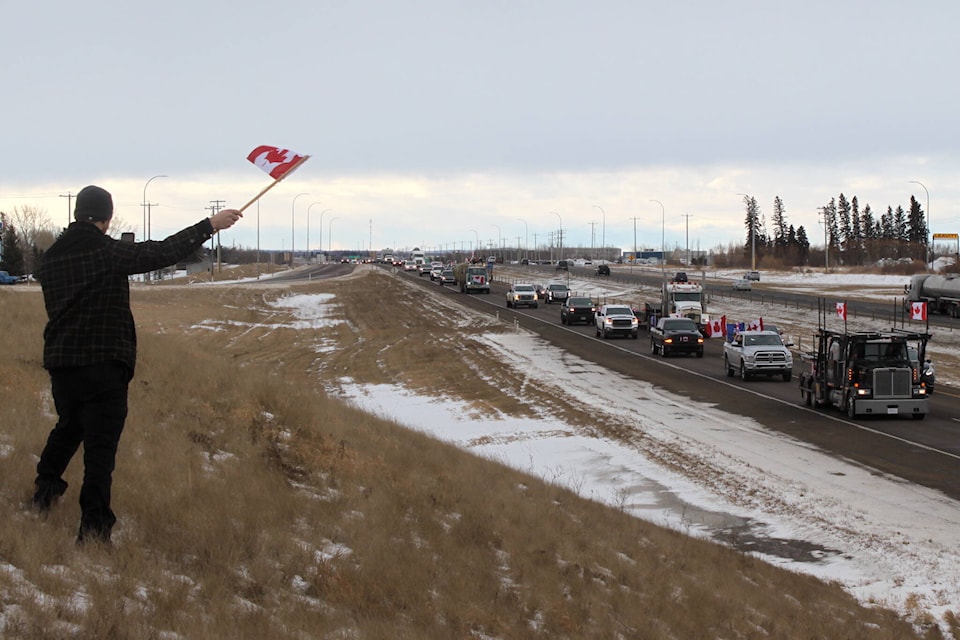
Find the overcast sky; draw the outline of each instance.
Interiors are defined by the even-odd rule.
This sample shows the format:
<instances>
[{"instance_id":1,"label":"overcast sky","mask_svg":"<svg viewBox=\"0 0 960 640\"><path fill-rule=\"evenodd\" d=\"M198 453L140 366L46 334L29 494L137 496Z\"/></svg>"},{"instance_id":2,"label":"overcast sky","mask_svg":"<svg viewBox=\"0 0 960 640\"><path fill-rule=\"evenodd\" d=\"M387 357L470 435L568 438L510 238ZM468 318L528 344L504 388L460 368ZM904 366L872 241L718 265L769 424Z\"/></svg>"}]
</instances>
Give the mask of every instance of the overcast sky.
<instances>
[{"instance_id":1,"label":"overcast sky","mask_svg":"<svg viewBox=\"0 0 960 640\"><path fill-rule=\"evenodd\" d=\"M745 240L743 193L754 196L769 221L774 196L783 198L789 223L804 227L814 245L824 241L817 208L842 193L879 212L919 200L935 232L960 232L960 203L957 112L958 2L831 1L767 2L378 1L285 0L277 3L173 0L161 3L55 0L4 6L4 36L0 41L0 78L3 88L0 211L26 205L43 207L57 226L67 224L69 197L90 183L113 191L118 217L141 238L144 230L144 201L150 202L150 238L159 239L210 213L211 200L239 208L271 181L245 158L258 145L275 145L313 156L298 171L262 198L222 242L254 247L271 248L318 248L453 247L539 245L562 225L568 244L587 248L604 243L629 249L639 247L686 246L703 249Z\"/></svg>"}]
</instances>

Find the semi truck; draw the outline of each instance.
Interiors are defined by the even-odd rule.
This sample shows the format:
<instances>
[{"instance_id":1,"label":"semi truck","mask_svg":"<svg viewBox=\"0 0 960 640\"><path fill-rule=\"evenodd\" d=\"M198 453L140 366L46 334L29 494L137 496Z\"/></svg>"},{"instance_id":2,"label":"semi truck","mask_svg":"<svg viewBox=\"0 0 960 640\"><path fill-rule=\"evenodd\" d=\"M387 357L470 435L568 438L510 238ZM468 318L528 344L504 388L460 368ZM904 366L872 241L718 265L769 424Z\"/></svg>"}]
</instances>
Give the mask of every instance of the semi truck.
<instances>
[{"instance_id":1,"label":"semi truck","mask_svg":"<svg viewBox=\"0 0 960 640\"><path fill-rule=\"evenodd\" d=\"M821 325L817 335L816 351L801 354L802 368L799 379L801 397L808 406L832 406L844 412L852 419L860 415L909 416L914 419L923 419L929 410L929 395L920 370L925 358L926 345L930 338L930 334L895 330L880 332L861 332L851 333L828 330ZM919 362L912 362L907 348L912 345L919 351Z\"/></svg>"},{"instance_id":2,"label":"semi truck","mask_svg":"<svg viewBox=\"0 0 960 640\"><path fill-rule=\"evenodd\" d=\"M480 293L489 294L491 277L486 266L481 264L461 263L454 268L454 274L456 281L461 293Z\"/></svg>"},{"instance_id":3,"label":"semi truck","mask_svg":"<svg viewBox=\"0 0 960 640\"><path fill-rule=\"evenodd\" d=\"M657 316L662 318L667 316L688 318L694 321L702 331L709 321L709 317L706 313L705 299L702 285L694 281L678 281L674 279L664 284L661 289L661 299Z\"/></svg>"},{"instance_id":4,"label":"semi truck","mask_svg":"<svg viewBox=\"0 0 960 640\"><path fill-rule=\"evenodd\" d=\"M933 275L929 274L917 274L912 277L906 291L908 304L914 302L926 302L929 311L946 315L956 318L960 316L960 274Z\"/></svg>"}]
</instances>

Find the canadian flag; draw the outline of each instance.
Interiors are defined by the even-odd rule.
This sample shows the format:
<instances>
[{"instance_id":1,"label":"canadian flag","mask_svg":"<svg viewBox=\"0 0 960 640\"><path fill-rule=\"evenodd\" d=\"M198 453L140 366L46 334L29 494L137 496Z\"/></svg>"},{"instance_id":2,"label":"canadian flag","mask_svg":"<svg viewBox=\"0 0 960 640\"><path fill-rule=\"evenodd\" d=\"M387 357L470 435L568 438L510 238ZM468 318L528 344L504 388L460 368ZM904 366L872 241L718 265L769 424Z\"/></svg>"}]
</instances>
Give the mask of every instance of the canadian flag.
<instances>
[{"instance_id":1,"label":"canadian flag","mask_svg":"<svg viewBox=\"0 0 960 640\"><path fill-rule=\"evenodd\" d=\"M718 337L724 337L726 325L726 317L722 316L721 318L711 320L706 328L707 334L709 338Z\"/></svg>"},{"instance_id":2,"label":"canadian flag","mask_svg":"<svg viewBox=\"0 0 960 640\"><path fill-rule=\"evenodd\" d=\"M845 302L837 302L836 305L836 311L839 318L845 321L847 320L847 311Z\"/></svg>"},{"instance_id":3,"label":"canadian flag","mask_svg":"<svg viewBox=\"0 0 960 640\"><path fill-rule=\"evenodd\" d=\"M914 320L927 321L927 302L911 302L911 319Z\"/></svg>"},{"instance_id":4,"label":"canadian flag","mask_svg":"<svg viewBox=\"0 0 960 640\"><path fill-rule=\"evenodd\" d=\"M756 320L749 322L746 326L746 330L751 331L763 331L763 323L762 316Z\"/></svg>"},{"instance_id":5,"label":"canadian flag","mask_svg":"<svg viewBox=\"0 0 960 640\"><path fill-rule=\"evenodd\" d=\"M279 181L310 156L272 146L258 146L248 155L247 159L275 179Z\"/></svg>"}]
</instances>

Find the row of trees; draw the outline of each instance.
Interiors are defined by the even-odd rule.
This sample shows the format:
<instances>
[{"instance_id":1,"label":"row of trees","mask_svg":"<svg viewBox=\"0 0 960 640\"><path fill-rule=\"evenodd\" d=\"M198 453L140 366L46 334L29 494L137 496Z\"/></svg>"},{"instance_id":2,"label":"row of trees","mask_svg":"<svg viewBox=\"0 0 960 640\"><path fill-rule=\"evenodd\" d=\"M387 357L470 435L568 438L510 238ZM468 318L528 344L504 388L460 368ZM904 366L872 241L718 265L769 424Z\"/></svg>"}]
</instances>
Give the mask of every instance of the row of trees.
<instances>
[{"instance_id":1,"label":"row of trees","mask_svg":"<svg viewBox=\"0 0 960 640\"><path fill-rule=\"evenodd\" d=\"M861 211L857 196L849 200L842 193L818 209L822 214L826 253L825 260L828 264L858 266L874 263L882 259L894 259L909 258L925 262L929 247L929 233L924 213L915 197L911 196L909 212L905 212L901 205L895 208L888 206L886 212L877 217L868 203ZM779 195L773 200L772 235L767 229L766 221L754 197L744 195L746 238L742 253L749 258L771 256L779 263L791 266L802 266L810 263L811 247L806 229L802 226L796 228L787 222L786 209Z\"/></svg>"}]
</instances>

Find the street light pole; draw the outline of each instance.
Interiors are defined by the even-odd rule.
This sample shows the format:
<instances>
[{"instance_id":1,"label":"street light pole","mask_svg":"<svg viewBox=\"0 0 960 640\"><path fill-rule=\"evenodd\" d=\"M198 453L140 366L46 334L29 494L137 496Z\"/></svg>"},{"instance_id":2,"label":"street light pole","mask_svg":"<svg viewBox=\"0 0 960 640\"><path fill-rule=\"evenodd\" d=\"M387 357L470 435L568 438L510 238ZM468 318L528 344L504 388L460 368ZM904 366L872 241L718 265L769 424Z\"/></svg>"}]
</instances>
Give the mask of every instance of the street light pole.
<instances>
[{"instance_id":1,"label":"street light pole","mask_svg":"<svg viewBox=\"0 0 960 640\"><path fill-rule=\"evenodd\" d=\"M321 211L319 224L320 228L320 239L318 244L321 252L322 252L322 231L323 217L325 213L333 209L328 208Z\"/></svg>"},{"instance_id":2,"label":"street light pole","mask_svg":"<svg viewBox=\"0 0 960 640\"><path fill-rule=\"evenodd\" d=\"M926 211L927 231L930 235L927 241L928 247L929 260L932 262L934 258L933 254L932 239L932 228L930 223L929 198L929 193L926 186L922 183L916 180L912 180L908 182L920 185L924 190L926 194L927 207Z\"/></svg>"},{"instance_id":3,"label":"street light pole","mask_svg":"<svg viewBox=\"0 0 960 640\"><path fill-rule=\"evenodd\" d=\"M630 272L633 273L633 267L637 260L637 249L636 228L636 224L638 217L636 216L632 218L634 225L634 233L633 252L633 256L631 260Z\"/></svg>"},{"instance_id":4,"label":"street light pole","mask_svg":"<svg viewBox=\"0 0 960 640\"><path fill-rule=\"evenodd\" d=\"M692 217L692 214L682 214L682 216L686 218L686 266L689 268L691 264L690 258L689 237L689 218Z\"/></svg>"},{"instance_id":5,"label":"street light pole","mask_svg":"<svg viewBox=\"0 0 960 640\"><path fill-rule=\"evenodd\" d=\"M291 220L291 256L290 265L292 269L294 265L294 255L295 223L295 206L296 200L300 197L304 195L309 195L305 192L296 195L293 199L292 205Z\"/></svg>"},{"instance_id":6,"label":"street light pole","mask_svg":"<svg viewBox=\"0 0 960 640\"><path fill-rule=\"evenodd\" d=\"M495 227L497 229L498 233L498 241L496 255L499 256L501 248L502 242L501 235L501 231L499 225L495 224L491 224L491 226Z\"/></svg>"},{"instance_id":7,"label":"street light pole","mask_svg":"<svg viewBox=\"0 0 960 640\"><path fill-rule=\"evenodd\" d=\"M605 212L603 208L598 205L594 205L592 206L601 210L602 216L602 236L601 243L603 250L604 257L606 255L605 252Z\"/></svg>"},{"instance_id":8,"label":"street light pole","mask_svg":"<svg viewBox=\"0 0 960 640\"><path fill-rule=\"evenodd\" d=\"M144 223L142 239L150 240L150 224L147 201L146 198L146 193L148 185L155 179L169 177L166 175L156 175L146 181L143 191L143 197Z\"/></svg>"}]
</instances>

